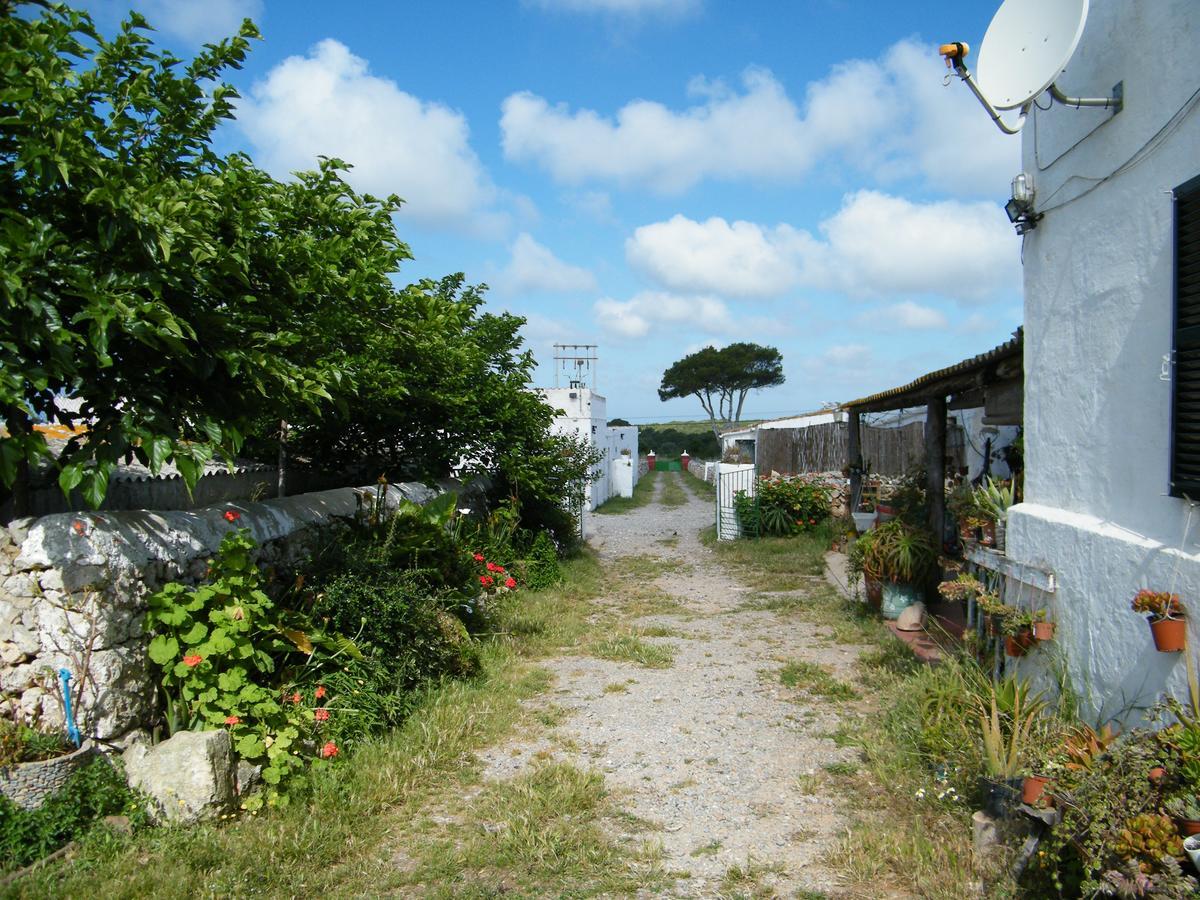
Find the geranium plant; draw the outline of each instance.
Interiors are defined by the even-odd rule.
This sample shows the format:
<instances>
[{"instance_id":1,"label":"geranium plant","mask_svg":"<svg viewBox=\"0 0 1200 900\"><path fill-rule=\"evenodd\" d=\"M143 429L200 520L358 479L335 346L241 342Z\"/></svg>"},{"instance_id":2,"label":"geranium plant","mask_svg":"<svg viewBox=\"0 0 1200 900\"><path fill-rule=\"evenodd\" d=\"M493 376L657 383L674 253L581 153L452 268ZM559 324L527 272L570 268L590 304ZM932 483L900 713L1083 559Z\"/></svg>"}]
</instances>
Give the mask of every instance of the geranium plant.
<instances>
[{"instance_id":1,"label":"geranium plant","mask_svg":"<svg viewBox=\"0 0 1200 900\"><path fill-rule=\"evenodd\" d=\"M256 545L247 528L227 533L210 565L208 582L194 588L171 582L149 597L145 625L153 636L149 645L150 660L160 668L166 732L229 728L237 755L261 766L269 802L285 800L289 786L315 756L302 747L305 740L313 740L314 712L298 691L280 683L284 662L299 670L341 654L360 655L352 641L327 633L278 607L260 585L260 575L251 555Z\"/></svg>"}]
</instances>

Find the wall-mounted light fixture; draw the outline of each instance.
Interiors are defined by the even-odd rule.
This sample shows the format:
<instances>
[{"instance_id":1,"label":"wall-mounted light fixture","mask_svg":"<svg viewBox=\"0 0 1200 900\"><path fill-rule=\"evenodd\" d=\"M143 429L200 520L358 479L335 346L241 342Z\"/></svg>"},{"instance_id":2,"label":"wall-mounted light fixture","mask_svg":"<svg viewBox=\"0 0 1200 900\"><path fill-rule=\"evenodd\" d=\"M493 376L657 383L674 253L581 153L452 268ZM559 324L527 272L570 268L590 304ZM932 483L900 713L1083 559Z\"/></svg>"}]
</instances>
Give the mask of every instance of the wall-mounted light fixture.
<instances>
[{"instance_id":1,"label":"wall-mounted light fixture","mask_svg":"<svg viewBox=\"0 0 1200 900\"><path fill-rule=\"evenodd\" d=\"M1011 198L1005 205L1005 211L1010 221L1014 224L1017 234L1022 235L1035 228L1038 222L1043 218L1043 214L1035 212L1034 207L1035 192L1032 177L1027 173L1022 172L1013 179L1011 187Z\"/></svg>"}]
</instances>

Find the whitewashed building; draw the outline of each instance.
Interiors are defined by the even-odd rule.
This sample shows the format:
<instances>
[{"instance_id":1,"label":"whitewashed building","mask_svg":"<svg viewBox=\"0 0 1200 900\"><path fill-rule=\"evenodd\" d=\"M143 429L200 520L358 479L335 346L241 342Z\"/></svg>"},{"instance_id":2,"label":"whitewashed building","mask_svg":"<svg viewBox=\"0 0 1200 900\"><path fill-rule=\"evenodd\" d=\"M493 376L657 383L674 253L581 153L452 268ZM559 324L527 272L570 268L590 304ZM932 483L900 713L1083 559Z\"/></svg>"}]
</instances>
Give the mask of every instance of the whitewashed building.
<instances>
[{"instance_id":1,"label":"whitewashed building","mask_svg":"<svg viewBox=\"0 0 1200 900\"><path fill-rule=\"evenodd\" d=\"M1058 656L1088 718L1134 720L1165 691L1187 696L1184 654L1155 652L1145 618L1130 611L1130 598L1141 587L1178 592L1188 609L1191 646L1200 638L1200 514L1192 498L1200 497L1200 246L1200 73L1194 54L1200 35L1200 4L1194 0L1094 0L1080 43L1057 83L1067 95L1103 97L1122 84L1123 110L1075 109L1058 103L1033 109L1022 133L1023 169L1034 183L1033 214L1040 217L1024 238L1025 501L1009 512L1007 557L1019 566L1038 567L1054 574L1052 594L1028 588L1024 603L1046 607L1058 626ZM1060 662L1041 651L1030 658L1050 676Z\"/></svg>"},{"instance_id":2,"label":"whitewashed building","mask_svg":"<svg viewBox=\"0 0 1200 900\"><path fill-rule=\"evenodd\" d=\"M538 391L547 403L560 412L552 425L556 432L578 435L605 453L596 470L597 478L587 489L585 508L590 511L614 496L631 497L638 478L638 430L636 426L609 427L607 423L606 398L587 387L573 386L565 388L549 388Z\"/></svg>"}]
</instances>

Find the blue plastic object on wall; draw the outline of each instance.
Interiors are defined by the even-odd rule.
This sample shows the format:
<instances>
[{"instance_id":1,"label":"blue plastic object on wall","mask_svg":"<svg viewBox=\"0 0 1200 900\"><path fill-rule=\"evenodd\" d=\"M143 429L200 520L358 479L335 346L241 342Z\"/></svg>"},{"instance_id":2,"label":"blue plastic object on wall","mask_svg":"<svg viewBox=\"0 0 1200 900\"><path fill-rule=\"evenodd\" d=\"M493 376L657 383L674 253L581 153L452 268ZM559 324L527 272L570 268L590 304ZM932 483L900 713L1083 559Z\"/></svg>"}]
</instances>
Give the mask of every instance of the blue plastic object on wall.
<instances>
[{"instance_id":1,"label":"blue plastic object on wall","mask_svg":"<svg viewBox=\"0 0 1200 900\"><path fill-rule=\"evenodd\" d=\"M70 671L65 668L60 668L59 675L64 704L67 732L70 739L78 748L81 744L81 736L74 717L69 684L72 677Z\"/></svg>"}]
</instances>

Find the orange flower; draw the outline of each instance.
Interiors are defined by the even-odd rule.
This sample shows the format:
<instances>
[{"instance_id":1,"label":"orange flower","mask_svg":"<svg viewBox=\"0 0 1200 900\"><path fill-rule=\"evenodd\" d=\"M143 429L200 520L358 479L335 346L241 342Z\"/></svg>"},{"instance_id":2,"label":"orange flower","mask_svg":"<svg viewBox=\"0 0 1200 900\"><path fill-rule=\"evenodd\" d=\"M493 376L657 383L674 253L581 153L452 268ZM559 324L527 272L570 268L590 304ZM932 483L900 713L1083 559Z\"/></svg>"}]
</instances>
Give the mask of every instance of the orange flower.
<instances>
[{"instance_id":1,"label":"orange flower","mask_svg":"<svg viewBox=\"0 0 1200 900\"><path fill-rule=\"evenodd\" d=\"M326 689L323 685L319 685L315 690L314 694L317 699L320 699L326 696Z\"/></svg>"},{"instance_id":2,"label":"orange flower","mask_svg":"<svg viewBox=\"0 0 1200 900\"><path fill-rule=\"evenodd\" d=\"M314 715L316 721L325 721L329 719L330 715L329 709L325 708L319 708L315 710Z\"/></svg>"},{"instance_id":3,"label":"orange flower","mask_svg":"<svg viewBox=\"0 0 1200 900\"><path fill-rule=\"evenodd\" d=\"M78 535L83 535L86 531L85 523L81 520L76 519L72 523L72 530Z\"/></svg>"},{"instance_id":4,"label":"orange flower","mask_svg":"<svg viewBox=\"0 0 1200 900\"><path fill-rule=\"evenodd\" d=\"M229 725L233 725L240 724L242 720L238 716L234 715L230 715L225 718L225 724Z\"/></svg>"},{"instance_id":5,"label":"orange flower","mask_svg":"<svg viewBox=\"0 0 1200 900\"><path fill-rule=\"evenodd\" d=\"M333 741L329 741L320 749L320 757L328 759L334 757L339 754L339 749Z\"/></svg>"},{"instance_id":6,"label":"orange flower","mask_svg":"<svg viewBox=\"0 0 1200 900\"><path fill-rule=\"evenodd\" d=\"M203 657L197 654L190 654L183 657L183 662L189 667L194 667L203 661Z\"/></svg>"},{"instance_id":7,"label":"orange flower","mask_svg":"<svg viewBox=\"0 0 1200 900\"><path fill-rule=\"evenodd\" d=\"M302 695L298 692L296 692L291 695L290 700L294 705L299 705L302 701Z\"/></svg>"}]
</instances>

